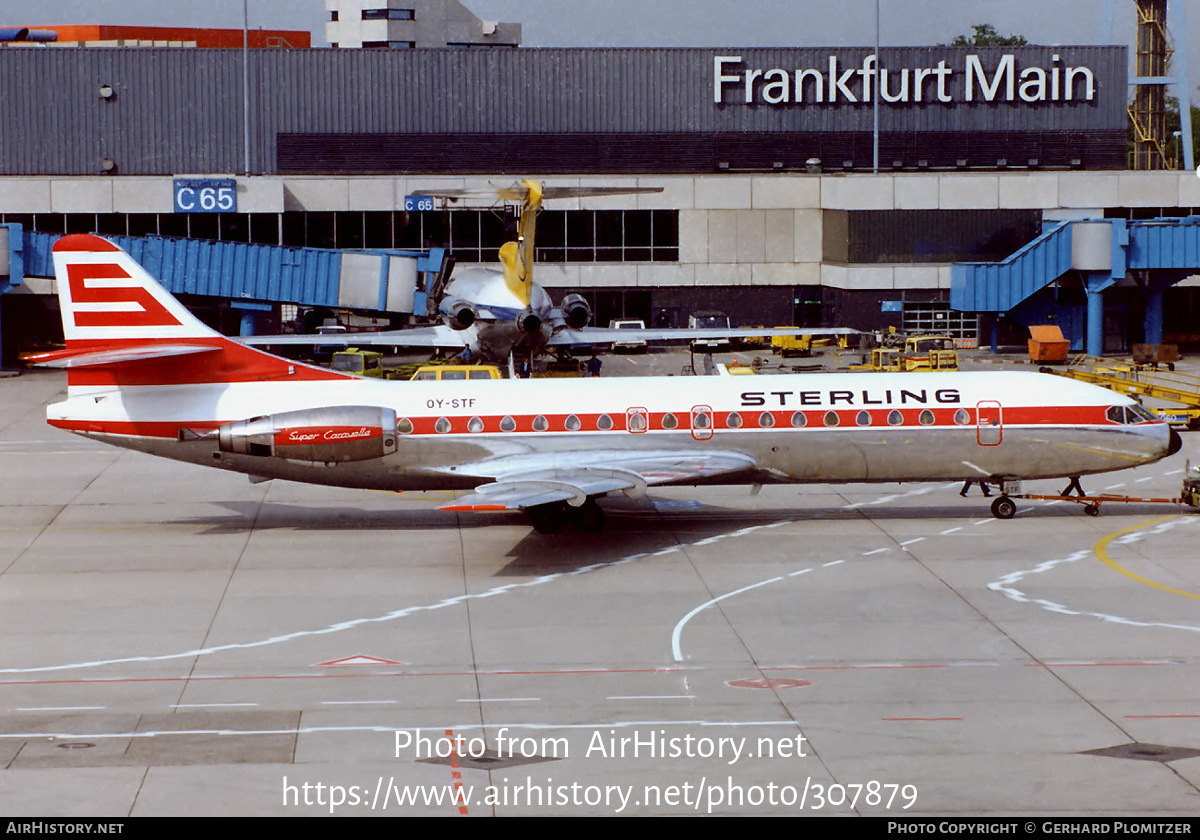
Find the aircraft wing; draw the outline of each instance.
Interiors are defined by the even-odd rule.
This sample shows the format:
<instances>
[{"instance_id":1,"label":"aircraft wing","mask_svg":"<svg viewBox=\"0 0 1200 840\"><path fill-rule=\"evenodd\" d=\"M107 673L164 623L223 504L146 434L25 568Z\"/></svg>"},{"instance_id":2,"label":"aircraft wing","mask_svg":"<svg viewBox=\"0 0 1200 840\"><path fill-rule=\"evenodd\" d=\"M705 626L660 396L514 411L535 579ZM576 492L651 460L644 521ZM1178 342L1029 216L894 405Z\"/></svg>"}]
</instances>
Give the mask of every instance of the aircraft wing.
<instances>
[{"instance_id":1,"label":"aircraft wing","mask_svg":"<svg viewBox=\"0 0 1200 840\"><path fill-rule=\"evenodd\" d=\"M628 329L586 327L581 329L564 328L556 331L547 343L551 345L563 345L609 343L625 343L631 340L654 341L717 339L733 339L757 337L811 335L820 336L858 334L858 330L840 327L828 328L797 327L781 328L662 328Z\"/></svg>"},{"instance_id":2,"label":"aircraft wing","mask_svg":"<svg viewBox=\"0 0 1200 840\"><path fill-rule=\"evenodd\" d=\"M493 474L495 480L452 502L441 506L442 510L468 511L513 510L562 501L574 506L582 505L589 497L621 489L634 498L644 494L648 486L667 484L686 484L755 468L755 460L744 453L729 451L685 451L592 450L575 453L561 453L548 460L544 455L503 457L491 462L488 472Z\"/></svg>"},{"instance_id":3,"label":"aircraft wing","mask_svg":"<svg viewBox=\"0 0 1200 840\"><path fill-rule=\"evenodd\" d=\"M474 334L474 330L454 330L444 324L396 330L349 333L266 335L240 337L236 340L246 344L259 346L306 345L316 346L343 345L358 347L367 346L381 346L447 348L458 348L470 346L470 339Z\"/></svg>"}]
</instances>

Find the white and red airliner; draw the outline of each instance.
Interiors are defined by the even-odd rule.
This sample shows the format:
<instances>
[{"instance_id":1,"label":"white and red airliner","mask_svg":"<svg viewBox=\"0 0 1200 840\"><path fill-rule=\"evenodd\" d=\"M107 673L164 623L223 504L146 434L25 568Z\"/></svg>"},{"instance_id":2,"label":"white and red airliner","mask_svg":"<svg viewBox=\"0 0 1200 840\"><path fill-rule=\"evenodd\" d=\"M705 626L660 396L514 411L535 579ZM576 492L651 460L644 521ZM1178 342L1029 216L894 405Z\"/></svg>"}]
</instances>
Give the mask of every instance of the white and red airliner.
<instances>
[{"instance_id":1,"label":"white and red airliner","mask_svg":"<svg viewBox=\"0 0 1200 840\"><path fill-rule=\"evenodd\" d=\"M395 382L363 378L298 363L238 343L205 327L119 247L95 235L77 234L59 238L53 252L67 349L42 356L40 362L68 369L68 398L47 408L49 424L89 437L169 458L246 473L254 480L281 479L338 486L392 490L462 489L472 491L441 507L458 511L524 510L539 531L556 530L570 513L585 528L600 528L604 516L595 499L619 490L634 498L659 485L876 482L980 479L997 483L1104 472L1152 462L1178 451L1179 437L1134 401L1098 387L1032 372L851 374ZM1006 519L1015 509L1009 496L993 512Z\"/></svg>"}]
</instances>

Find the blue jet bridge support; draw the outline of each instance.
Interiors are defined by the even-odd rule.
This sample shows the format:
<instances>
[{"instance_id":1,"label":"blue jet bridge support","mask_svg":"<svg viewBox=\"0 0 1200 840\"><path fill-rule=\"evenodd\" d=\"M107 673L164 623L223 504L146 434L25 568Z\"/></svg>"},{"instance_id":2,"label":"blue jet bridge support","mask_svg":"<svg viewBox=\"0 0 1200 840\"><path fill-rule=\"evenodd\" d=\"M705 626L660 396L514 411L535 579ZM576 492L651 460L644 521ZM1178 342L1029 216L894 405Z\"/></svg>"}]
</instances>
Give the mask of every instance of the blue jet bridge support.
<instances>
[{"instance_id":1,"label":"blue jet bridge support","mask_svg":"<svg viewBox=\"0 0 1200 840\"><path fill-rule=\"evenodd\" d=\"M1170 286L1191 274L1200 273L1200 216L1128 222L1122 219L1081 220L1053 223L1038 237L1005 260L994 263L963 263L952 266L950 308L961 311L1018 315L1034 310L1030 302L1036 293L1056 283L1067 274L1076 271L1086 297L1086 313L1082 320L1085 352L1092 356L1103 354L1104 292L1128 277L1140 285L1145 296L1145 334L1147 343L1163 343L1163 292ZM1065 332L1075 332L1075 324L1067 313ZM993 327L992 345L995 352L996 336Z\"/></svg>"}]
</instances>

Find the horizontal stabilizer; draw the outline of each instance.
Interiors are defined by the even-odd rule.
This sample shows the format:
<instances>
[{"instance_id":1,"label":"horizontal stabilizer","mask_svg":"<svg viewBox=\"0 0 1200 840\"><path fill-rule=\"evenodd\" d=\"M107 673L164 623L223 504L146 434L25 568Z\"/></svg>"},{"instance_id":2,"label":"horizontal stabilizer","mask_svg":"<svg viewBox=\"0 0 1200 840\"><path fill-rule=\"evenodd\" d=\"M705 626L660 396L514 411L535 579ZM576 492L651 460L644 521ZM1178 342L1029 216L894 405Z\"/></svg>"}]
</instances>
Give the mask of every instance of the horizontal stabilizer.
<instances>
[{"instance_id":1,"label":"horizontal stabilizer","mask_svg":"<svg viewBox=\"0 0 1200 840\"><path fill-rule=\"evenodd\" d=\"M178 356L217 351L221 347L210 344L148 344L123 347L118 349L89 350L85 349L69 349L49 352L25 358L25 361L35 365L54 368L73 368L102 366L149 359Z\"/></svg>"}]
</instances>

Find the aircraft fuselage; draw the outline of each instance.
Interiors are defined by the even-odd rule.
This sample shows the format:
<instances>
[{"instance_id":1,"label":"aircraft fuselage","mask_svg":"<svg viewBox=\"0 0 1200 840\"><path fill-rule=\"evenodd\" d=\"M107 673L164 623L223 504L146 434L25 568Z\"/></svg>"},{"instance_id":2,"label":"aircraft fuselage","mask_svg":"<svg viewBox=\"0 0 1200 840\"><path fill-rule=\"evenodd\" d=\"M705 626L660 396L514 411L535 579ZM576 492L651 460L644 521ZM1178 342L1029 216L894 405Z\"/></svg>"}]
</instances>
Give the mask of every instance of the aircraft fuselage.
<instances>
[{"instance_id":1,"label":"aircraft fuselage","mask_svg":"<svg viewBox=\"0 0 1200 840\"><path fill-rule=\"evenodd\" d=\"M634 454L742 458L745 467L704 476L703 469L680 481L664 475L659 483L885 482L982 479L1030 479L1110 471L1156 460L1170 452L1171 434L1166 424L1125 411L1133 402L1102 389L1034 373L937 373L633 378L621 379L398 382L352 379L299 383L283 381L158 386L72 387L70 399L49 408L51 424L112 443L162 456L272 478L341 486L394 490L474 487L509 473L554 469L561 460L576 468L603 470L607 462ZM345 456L370 425L333 417L339 407L368 407L388 412L370 435L395 437L386 449ZM220 428L230 434L267 442L239 450L221 442ZM230 426L253 418L282 418L265 430ZM316 441L328 450L288 449Z\"/></svg>"}]
</instances>

